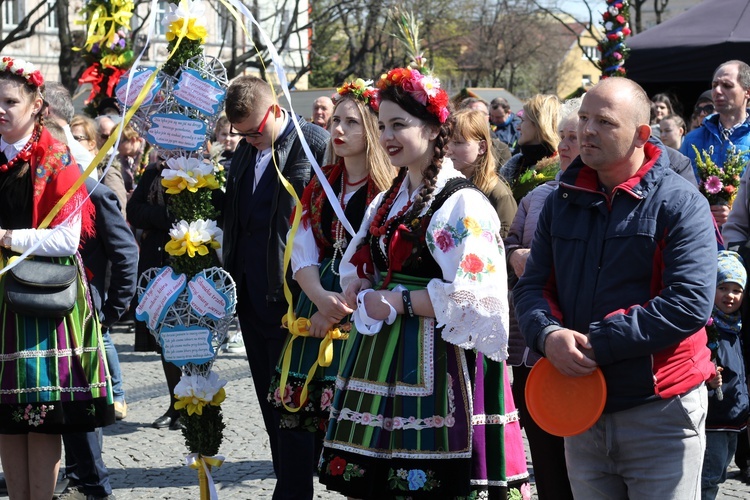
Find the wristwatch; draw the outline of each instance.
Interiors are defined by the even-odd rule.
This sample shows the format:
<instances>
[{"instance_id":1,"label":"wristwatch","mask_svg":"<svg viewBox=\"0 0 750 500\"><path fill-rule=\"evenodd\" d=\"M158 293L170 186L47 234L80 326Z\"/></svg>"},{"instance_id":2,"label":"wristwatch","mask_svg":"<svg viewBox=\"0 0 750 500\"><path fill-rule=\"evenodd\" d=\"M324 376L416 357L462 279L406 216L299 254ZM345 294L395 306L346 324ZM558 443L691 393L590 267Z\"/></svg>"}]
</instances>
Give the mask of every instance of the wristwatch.
<instances>
[{"instance_id":1,"label":"wristwatch","mask_svg":"<svg viewBox=\"0 0 750 500\"><path fill-rule=\"evenodd\" d=\"M6 248L10 249L12 244L12 230L6 230L2 238L1 243L4 248Z\"/></svg>"}]
</instances>

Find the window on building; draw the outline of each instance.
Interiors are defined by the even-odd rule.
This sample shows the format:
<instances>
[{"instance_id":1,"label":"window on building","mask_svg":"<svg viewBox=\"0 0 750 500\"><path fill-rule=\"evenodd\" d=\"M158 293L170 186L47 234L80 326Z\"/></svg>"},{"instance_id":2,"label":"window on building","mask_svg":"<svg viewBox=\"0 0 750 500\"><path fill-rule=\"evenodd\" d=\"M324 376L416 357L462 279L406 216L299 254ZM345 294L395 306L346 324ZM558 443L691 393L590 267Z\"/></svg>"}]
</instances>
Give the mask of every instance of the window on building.
<instances>
[{"instance_id":1,"label":"window on building","mask_svg":"<svg viewBox=\"0 0 750 500\"><path fill-rule=\"evenodd\" d=\"M156 26L155 30L157 35L166 35L167 27L161 24L164 17L169 10L168 6L169 2L164 0L160 0L157 2L156 13L155 12L156 18L155 22Z\"/></svg>"},{"instance_id":2,"label":"window on building","mask_svg":"<svg viewBox=\"0 0 750 500\"><path fill-rule=\"evenodd\" d=\"M2 2L3 10L3 27L15 27L21 22L24 16L24 0L5 0Z\"/></svg>"},{"instance_id":3,"label":"window on building","mask_svg":"<svg viewBox=\"0 0 750 500\"><path fill-rule=\"evenodd\" d=\"M583 76L582 74L582 87L586 88L592 85L593 84L592 80L591 75L584 74Z\"/></svg>"},{"instance_id":4,"label":"window on building","mask_svg":"<svg viewBox=\"0 0 750 500\"><path fill-rule=\"evenodd\" d=\"M234 19L230 13L226 9L222 9L217 12L217 23L219 38L229 35L229 28L230 22Z\"/></svg>"},{"instance_id":5,"label":"window on building","mask_svg":"<svg viewBox=\"0 0 750 500\"><path fill-rule=\"evenodd\" d=\"M49 29L56 30L58 27L57 18L57 14L55 8L55 0L47 0L47 6L50 11L47 17L47 28Z\"/></svg>"},{"instance_id":6,"label":"window on building","mask_svg":"<svg viewBox=\"0 0 750 500\"><path fill-rule=\"evenodd\" d=\"M600 58L600 54L596 46L584 46L583 49L582 60L591 60L596 61Z\"/></svg>"}]
</instances>

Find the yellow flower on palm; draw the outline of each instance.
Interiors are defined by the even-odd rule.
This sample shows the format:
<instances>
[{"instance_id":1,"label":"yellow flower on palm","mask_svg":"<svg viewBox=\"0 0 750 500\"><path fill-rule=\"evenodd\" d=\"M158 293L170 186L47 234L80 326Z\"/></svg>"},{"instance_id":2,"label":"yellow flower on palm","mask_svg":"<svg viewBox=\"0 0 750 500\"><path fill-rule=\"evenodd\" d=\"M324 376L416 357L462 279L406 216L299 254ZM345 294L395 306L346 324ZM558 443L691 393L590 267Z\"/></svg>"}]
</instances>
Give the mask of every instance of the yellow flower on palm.
<instances>
[{"instance_id":1,"label":"yellow flower on palm","mask_svg":"<svg viewBox=\"0 0 750 500\"><path fill-rule=\"evenodd\" d=\"M186 37L191 40L197 40L203 43L207 36L206 28L202 24L205 12L205 7L200 0L181 0L177 5L170 3L168 6L169 10L161 21L163 26L167 27L166 38L170 42L175 38L181 36L184 28Z\"/></svg>"},{"instance_id":2,"label":"yellow flower on palm","mask_svg":"<svg viewBox=\"0 0 750 500\"><path fill-rule=\"evenodd\" d=\"M195 374L189 375L182 375L181 379L174 389L175 397L178 401L174 404L176 409L186 409L189 415L197 414L202 416L202 410L205 405L219 406L224 401L226 396L224 388L226 381L219 378L215 372L210 372L207 377Z\"/></svg>"},{"instance_id":3,"label":"yellow flower on palm","mask_svg":"<svg viewBox=\"0 0 750 500\"><path fill-rule=\"evenodd\" d=\"M474 219L470 217L466 217L462 220L465 227L469 232L473 236L479 236L482 234L483 230L480 224Z\"/></svg>"},{"instance_id":4,"label":"yellow flower on palm","mask_svg":"<svg viewBox=\"0 0 750 500\"><path fill-rule=\"evenodd\" d=\"M220 244L218 240L223 234L214 221L197 220L189 223L183 220L175 224L169 232L171 239L165 246L165 251L173 256L179 256L187 254L191 258L197 254L202 256L209 254L209 247L216 249L220 248Z\"/></svg>"}]
</instances>

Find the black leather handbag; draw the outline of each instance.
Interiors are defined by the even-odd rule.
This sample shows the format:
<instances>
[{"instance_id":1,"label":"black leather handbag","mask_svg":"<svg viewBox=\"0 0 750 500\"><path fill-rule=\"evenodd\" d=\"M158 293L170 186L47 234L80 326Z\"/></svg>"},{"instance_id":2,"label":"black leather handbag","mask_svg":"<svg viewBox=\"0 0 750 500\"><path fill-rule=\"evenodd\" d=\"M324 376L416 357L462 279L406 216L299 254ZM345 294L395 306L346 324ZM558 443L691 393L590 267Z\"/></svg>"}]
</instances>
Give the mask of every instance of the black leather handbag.
<instances>
[{"instance_id":1,"label":"black leather handbag","mask_svg":"<svg viewBox=\"0 0 750 500\"><path fill-rule=\"evenodd\" d=\"M4 293L4 299L9 308L16 313L23 315L58 319L64 317L72 311L76 303L78 287L77 279L78 275L77 266L54 263L39 260L25 259L5 274Z\"/></svg>"}]
</instances>

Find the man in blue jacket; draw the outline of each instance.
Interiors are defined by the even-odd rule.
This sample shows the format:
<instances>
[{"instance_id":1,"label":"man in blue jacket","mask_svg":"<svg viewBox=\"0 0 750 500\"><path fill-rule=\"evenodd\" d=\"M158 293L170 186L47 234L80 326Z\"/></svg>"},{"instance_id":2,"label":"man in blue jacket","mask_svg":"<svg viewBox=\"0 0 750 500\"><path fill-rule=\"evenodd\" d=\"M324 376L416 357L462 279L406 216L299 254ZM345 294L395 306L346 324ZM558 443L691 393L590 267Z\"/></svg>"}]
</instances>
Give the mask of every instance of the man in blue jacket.
<instances>
[{"instance_id":1,"label":"man in blue jacket","mask_svg":"<svg viewBox=\"0 0 750 500\"><path fill-rule=\"evenodd\" d=\"M685 138L679 150L691 159L696 176L700 182L695 161L696 155L693 145L700 151L708 151L713 146L712 160L720 167L725 162L728 150L733 146L739 151L750 151L750 120L747 110L750 93L750 65L738 60L731 60L720 65L713 74L712 89L712 97L716 113L705 118L702 126L690 132ZM710 207L719 227L723 226L727 221L730 209L728 205L718 205Z\"/></svg>"},{"instance_id":2,"label":"man in blue jacket","mask_svg":"<svg viewBox=\"0 0 750 500\"><path fill-rule=\"evenodd\" d=\"M226 200L224 206L224 238L223 247L224 267L233 277L238 289L238 314L254 385L269 438L274 469L277 479L273 499L311 500L313 493L312 474L316 465L315 434L279 429L279 413L273 410L267 399L268 389L287 334L280 326L285 311L283 257L294 201L279 180L276 166L300 197L311 176L311 164L303 149L295 122L299 127L318 163L322 162L330 135L324 129L293 115L279 106L268 83L258 78L246 76L237 78L227 90L226 113L234 132L243 138L236 149L227 178Z\"/></svg>"},{"instance_id":3,"label":"man in blue jacket","mask_svg":"<svg viewBox=\"0 0 750 500\"><path fill-rule=\"evenodd\" d=\"M599 366L607 383L605 412L591 428L580 435L565 438L566 459L573 493L577 499L624 498L696 499L701 491L699 477L705 445L706 389L704 382L714 374L704 327L712 309L716 268L716 243L708 202L694 187L670 169L664 148L649 142L649 99L639 85L622 77L602 80L584 96L579 113L578 137L581 155L562 175L558 189L548 197L541 213L526 269L514 291L517 318L528 345L542 354L563 374L573 377L588 375Z\"/></svg>"}]
</instances>

